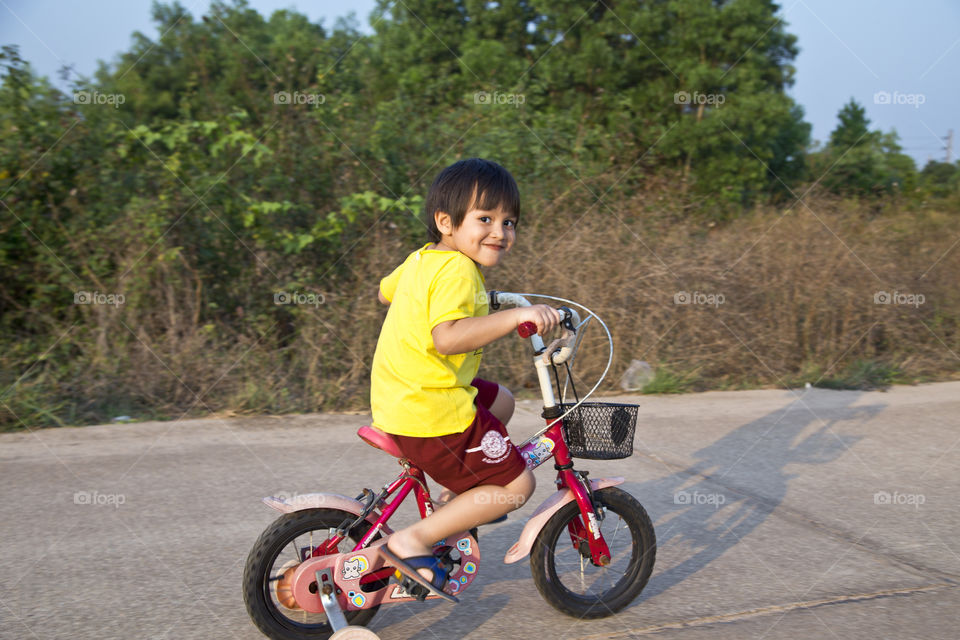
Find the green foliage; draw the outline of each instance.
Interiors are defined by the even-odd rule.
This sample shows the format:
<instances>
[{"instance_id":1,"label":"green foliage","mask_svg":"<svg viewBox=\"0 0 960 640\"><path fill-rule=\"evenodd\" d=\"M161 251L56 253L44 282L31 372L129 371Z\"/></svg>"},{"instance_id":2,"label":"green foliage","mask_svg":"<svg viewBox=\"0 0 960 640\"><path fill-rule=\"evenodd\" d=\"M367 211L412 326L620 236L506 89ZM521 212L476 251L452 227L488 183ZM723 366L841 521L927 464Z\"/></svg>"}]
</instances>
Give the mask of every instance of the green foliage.
<instances>
[{"instance_id":1,"label":"green foliage","mask_svg":"<svg viewBox=\"0 0 960 640\"><path fill-rule=\"evenodd\" d=\"M953 163L939 162L930 160L920 173L919 180L921 186L927 193L934 197L944 198L960 195L960 162Z\"/></svg>"},{"instance_id":2,"label":"green foliage","mask_svg":"<svg viewBox=\"0 0 960 640\"><path fill-rule=\"evenodd\" d=\"M696 377L691 375L686 375L674 372L667 368L662 366L657 368L652 379L648 383L643 386L642 394L674 394L683 393L694 390L696 382Z\"/></svg>"},{"instance_id":3,"label":"green foliage","mask_svg":"<svg viewBox=\"0 0 960 640\"><path fill-rule=\"evenodd\" d=\"M839 126L831 133L829 145L821 152L810 157L810 172L829 190L842 195L880 195L913 191L916 183L916 168L912 158L902 152L895 132L885 134L879 131L870 131L864 108L852 99L838 114Z\"/></svg>"},{"instance_id":4,"label":"green foliage","mask_svg":"<svg viewBox=\"0 0 960 640\"><path fill-rule=\"evenodd\" d=\"M327 28L286 9L263 17L242 0L215 3L195 17L179 2L153 4L155 35L136 33L129 49L63 94L38 77L12 46L0 53L0 260L4 275L0 288L0 424L60 424L104 420L113 412L168 416L223 409L289 411L341 405L340 389L351 399L366 394L362 363L370 358L375 334L359 350L331 337L332 324L381 312L352 293L374 287L357 274L379 273L425 237L420 211L428 185L440 168L461 157L484 156L501 162L518 178L526 202L545 208L576 202L573 220L592 207L605 215L647 190L670 185L663 209L732 219L748 204L780 195L805 176L809 126L786 90L792 83L797 46L769 0L682 0L612 5L532 0L378 3L371 35L361 35L349 20ZM874 193L907 188L913 171L891 135L869 134L831 171L829 187ZM956 194L956 166L923 172L921 185L934 195ZM322 308L275 304L274 293L295 290L324 296ZM859 124L852 110L835 144L812 161L830 165ZM83 291L124 297L115 306L73 304ZM665 389L684 388L690 382L666 372L658 383Z\"/></svg>"},{"instance_id":5,"label":"green foliage","mask_svg":"<svg viewBox=\"0 0 960 640\"><path fill-rule=\"evenodd\" d=\"M814 382L815 386L830 389L843 389L864 390L885 389L902 378L902 372L895 366L888 363L871 360L858 359L850 363L842 370L822 378Z\"/></svg>"}]
</instances>

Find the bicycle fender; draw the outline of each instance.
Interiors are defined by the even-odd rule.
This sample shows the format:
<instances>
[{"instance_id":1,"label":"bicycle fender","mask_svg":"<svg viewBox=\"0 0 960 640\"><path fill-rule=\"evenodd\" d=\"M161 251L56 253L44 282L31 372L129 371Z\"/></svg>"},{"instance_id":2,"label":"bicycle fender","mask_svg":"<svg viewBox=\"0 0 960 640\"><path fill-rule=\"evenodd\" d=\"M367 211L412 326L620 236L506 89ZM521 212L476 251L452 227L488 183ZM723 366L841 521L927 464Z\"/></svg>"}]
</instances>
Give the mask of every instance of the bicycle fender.
<instances>
[{"instance_id":1,"label":"bicycle fender","mask_svg":"<svg viewBox=\"0 0 960 640\"><path fill-rule=\"evenodd\" d=\"M573 492L568 488L563 491L559 491L546 500L537 508L524 527L517 542L509 549L504 558L504 563L510 564L518 561L529 555L535 540L544 526L557 511L569 502L574 500ZM612 477L591 480L590 484L593 491L612 486L616 486L625 482L625 477Z\"/></svg>"},{"instance_id":2,"label":"bicycle fender","mask_svg":"<svg viewBox=\"0 0 960 640\"><path fill-rule=\"evenodd\" d=\"M356 499L333 493L312 493L308 494L299 494L291 498L283 498L271 496L263 498L262 502L268 506L283 513L289 513L305 509L322 508L340 510L359 515L363 512L364 505ZM376 510L365 518L369 523L375 524L380 512ZM394 533L390 527L384 525L380 528L384 535Z\"/></svg>"}]
</instances>

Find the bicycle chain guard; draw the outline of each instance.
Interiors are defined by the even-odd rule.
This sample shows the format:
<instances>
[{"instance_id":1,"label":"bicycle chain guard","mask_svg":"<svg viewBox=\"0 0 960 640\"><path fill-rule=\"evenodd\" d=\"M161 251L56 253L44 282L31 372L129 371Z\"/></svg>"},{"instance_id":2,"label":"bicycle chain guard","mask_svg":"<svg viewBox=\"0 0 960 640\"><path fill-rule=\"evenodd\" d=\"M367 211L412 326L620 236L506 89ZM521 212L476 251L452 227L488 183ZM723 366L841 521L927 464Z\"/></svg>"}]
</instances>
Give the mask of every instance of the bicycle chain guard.
<instances>
[{"instance_id":1,"label":"bicycle chain guard","mask_svg":"<svg viewBox=\"0 0 960 640\"><path fill-rule=\"evenodd\" d=\"M418 600L416 596L406 592L399 584L379 579L369 579L389 567L376 548L387 542L385 538L364 549L333 555L312 557L297 566L291 577L286 581L298 606L308 612L317 613L324 612L315 576L317 571L327 571L332 576L334 591L341 609L345 612L371 608L378 605ZM479 546L476 538L467 531L439 543L436 548L446 554L453 568L444 591L455 595L467 588L477 575L480 558ZM455 551L460 560L454 560L451 556ZM428 600L440 596L428 596Z\"/></svg>"}]
</instances>

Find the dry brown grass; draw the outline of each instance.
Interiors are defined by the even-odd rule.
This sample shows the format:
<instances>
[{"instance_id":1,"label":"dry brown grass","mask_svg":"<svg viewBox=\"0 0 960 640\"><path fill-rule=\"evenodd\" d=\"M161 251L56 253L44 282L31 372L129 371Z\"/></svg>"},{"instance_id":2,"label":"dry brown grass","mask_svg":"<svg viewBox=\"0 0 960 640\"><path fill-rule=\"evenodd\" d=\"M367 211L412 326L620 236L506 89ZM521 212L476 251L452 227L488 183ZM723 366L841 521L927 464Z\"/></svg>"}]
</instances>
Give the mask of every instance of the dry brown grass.
<instances>
[{"instance_id":1,"label":"dry brown grass","mask_svg":"<svg viewBox=\"0 0 960 640\"><path fill-rule=\"evenodd\" d=\"M577 200L571 193L551 203L526 202L517 245L502 266L487 273L488 288L546 293L576 300L595 310L610 326L615 342L614 364L604 390L613 391L631 359L640 359L685 378L694 389L783 386L834 378L855 361L876 362L899 372L903 381L953 378L960 372L960 297L955 283L960 272L957 212L925 208L874 215L856 203L821 196L787 210L768 207L713 227L672 206L668 197L646 195L610 206ZM321 410L363 410L368 402L370 364L385 309L375 301L377 282L416 247L385 223L372 229L357 246L349 247L336 277L318 273L310 290L324 294L326 303L315 308L270 307L269 315L246 316L241 308L216 325L202 322L203 286L185 259L157 260L142 291L126 291L129 303L119 310L89 307L83 324L55 329L80 346L71 380L45 380L42 366L33 370L5 401L27 425L99 422L121 413L166 419L215 413L282 413ZM525 344L509 337L486 348L481 373L519 391L536 385ZM577 362L582 390L593 384L607 357L598 329L591 329ZM720 306L674 304L674 295L681 291L724 296ZM920 306L873 303L877 291L925 296ZM131 262L144 251L133 243L117 262ZM263 273L261 296L272 296L275 281ZM0 422L14 428L22 423L5 409ZM133 304L137 295L153 296L151 305ZM81 403L60 402L61 397L85 398Z\"/></svg>"},{"instance_id":2,"label":"dry brown grass","mask_svg":"<svg viewBox=\"0 0 960 640\"><path fill-rule=\"evenodd\" d=\"M950 377L960 371L959 296L954 283L960 271L960 250L950 250L956 239L956 214L938 211L911 212L873 218L865 217L853 203L823 197L788 210L766 208L722 226L710 226L657 214L657 202L634 201L616 210L592 210L573 224L554 227L542 221L539 229L522 237L506 268L487 280L495 288L544 291L583 302L608 321L616 343L611 389L632 358L642 359L694 379L698 388L785 385L835 376L855 360L877 360L902 371L905 380ZM874 304L874 294L880 292L924 295L921 306ZM681 292L724 295L719 306L674 304L674 295ZM580 362L580 374L587 380L595 379L605 355L600 348ZM498 366L498 373L514 381L524 376L525 361L518 366Z\"/></svg>"}]
</instances>

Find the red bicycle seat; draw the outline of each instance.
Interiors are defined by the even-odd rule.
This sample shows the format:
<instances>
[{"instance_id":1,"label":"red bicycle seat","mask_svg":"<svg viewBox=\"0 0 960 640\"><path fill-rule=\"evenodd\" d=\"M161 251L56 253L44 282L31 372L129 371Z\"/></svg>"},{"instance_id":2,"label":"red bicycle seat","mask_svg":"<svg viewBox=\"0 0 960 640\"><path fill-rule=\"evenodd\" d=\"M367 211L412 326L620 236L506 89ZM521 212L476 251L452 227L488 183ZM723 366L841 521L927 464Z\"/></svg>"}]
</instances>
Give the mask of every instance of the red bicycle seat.
<instances>
[{"instance_id":1,"label":"red bicycle seat","mask_svg":"<svg viewBox=\"0 0 960 640\"><path fill-rule=\"evenodd\" d=\"M392 436L373 426L363 426L359 428L357 433L360 438L372 446L382 450L395 457L400 458L404 457Z\"/></svg>"}]
</instances>

